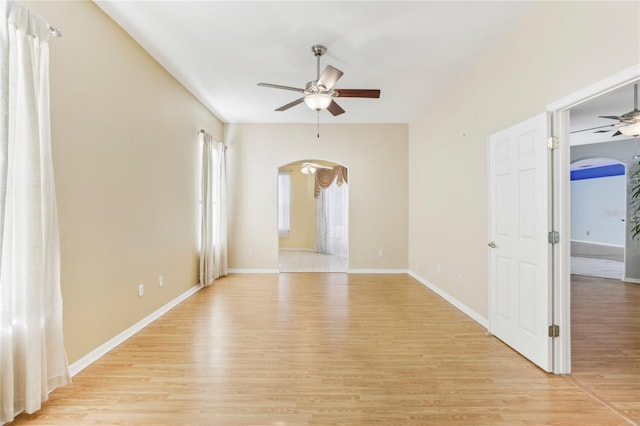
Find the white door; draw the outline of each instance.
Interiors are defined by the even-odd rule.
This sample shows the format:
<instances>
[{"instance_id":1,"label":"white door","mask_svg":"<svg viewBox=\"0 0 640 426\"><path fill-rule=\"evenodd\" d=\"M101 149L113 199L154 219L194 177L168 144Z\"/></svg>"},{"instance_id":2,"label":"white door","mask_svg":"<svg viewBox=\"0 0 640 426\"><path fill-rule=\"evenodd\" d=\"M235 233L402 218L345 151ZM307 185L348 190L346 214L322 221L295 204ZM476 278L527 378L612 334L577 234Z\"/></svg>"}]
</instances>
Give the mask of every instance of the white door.
<instances>
[{"instance_id":1,"label":"white door","mask_svg":"<svg viewBox=\"0 0 640 426\"><path fill-rule=\"evenodd\" d=\"M489 213L490 217L489 242L489 331L546 371L552 370L552 343L548 333L551 322L551 246L548 241L550 217L549 202L549 151L547 147L548 125L548 114L542 114L489 137Z\"/></svg>"}]
</instances>

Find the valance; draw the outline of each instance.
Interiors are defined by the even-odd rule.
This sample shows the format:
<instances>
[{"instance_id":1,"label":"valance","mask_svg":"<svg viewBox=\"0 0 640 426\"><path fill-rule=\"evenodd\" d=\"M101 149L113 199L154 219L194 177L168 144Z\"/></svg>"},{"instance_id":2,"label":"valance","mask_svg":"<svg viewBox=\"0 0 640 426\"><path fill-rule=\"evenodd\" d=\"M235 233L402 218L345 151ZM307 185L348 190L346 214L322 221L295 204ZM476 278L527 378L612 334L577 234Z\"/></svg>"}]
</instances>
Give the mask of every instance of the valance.
<instances>
[{"instance_id":1,"label":"valance","mask_svg":"<svg viewBox=\"0 0 640 426\"><path fill-rule=\"evenodd\" d=\"M320 190L328 188L335 180L337 186L342 186L343 182L348 184L348 168L341 166L335 166L330 169L320 168L316 170L315 177L315 182L314 197L317 199L320 193Z\"/></svg>"}]
</instances>

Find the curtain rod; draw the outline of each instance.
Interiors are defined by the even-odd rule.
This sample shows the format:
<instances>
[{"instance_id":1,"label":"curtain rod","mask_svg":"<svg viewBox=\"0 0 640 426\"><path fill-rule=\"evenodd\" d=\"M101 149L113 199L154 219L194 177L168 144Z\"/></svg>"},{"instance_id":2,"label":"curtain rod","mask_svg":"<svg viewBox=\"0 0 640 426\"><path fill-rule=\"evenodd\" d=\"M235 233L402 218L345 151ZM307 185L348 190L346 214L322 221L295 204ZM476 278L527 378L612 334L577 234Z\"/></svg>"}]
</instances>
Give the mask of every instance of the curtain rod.
<instances>
[{"instance_id":1,"label":"curtain rod","mask_svg":"<svg viewBox=\"0 0 640 426\"><path fill-rule=\"evenodd\" d=\"M62 33L61 30L52 26L49 26L49 29L52 34L55 38L60 38L62 37Z\"/></svg>"},{"instance_id":2,"label":"curtain rod","mask_svg":"<svg viewBox=\"0 0 640 426\"><path fill-rule=\"evenodd\" d=\"M207 134L207 133L204 129L200 129L197 133L198 134ZM225 151L228 148L226 144L222 143L224 147Z\"/></svg>"}]
</instances>

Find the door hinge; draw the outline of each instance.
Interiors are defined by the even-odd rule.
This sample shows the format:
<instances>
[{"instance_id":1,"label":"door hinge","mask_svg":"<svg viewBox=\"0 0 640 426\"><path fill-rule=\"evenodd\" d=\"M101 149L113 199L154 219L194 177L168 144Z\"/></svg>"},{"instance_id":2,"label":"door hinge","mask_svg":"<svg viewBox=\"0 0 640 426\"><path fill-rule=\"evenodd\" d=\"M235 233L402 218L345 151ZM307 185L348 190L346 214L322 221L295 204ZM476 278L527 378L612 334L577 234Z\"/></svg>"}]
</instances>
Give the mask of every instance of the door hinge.
<instances>
[{"instance_id":1,"label":"door hinge","mask_svg":"<svg viewBox=\"0 0 640 426\"><path fill-rule=\"evenodd\" d=\"M547 138L547 145L548 149L553 150L558 148L559 146L559 138L556 136L551 136Z\"/></svg>"},{"instance_id":2,"label":"door hinge","mask_svg":"<svg viewBox=\"0 0 640 426\"><path fill-rule=\"evenodd\" d=\"M559 326L554 324L552 325L550 325L548 329L549 331L549 337L555 338L560 336L559 335L560 331L559 330Z\"/></svg>"},{"instance_id":3,"label":"door hinge","mask_svg":"<svg viewBox=\"0 0 640 426\"><path fill-rule=\"evenodd\" d=\"M550 231L548 234L548 242L551 244L558 244L560 241L560 237L559 232L555 231Z\"/></svg>"}]
</instances>

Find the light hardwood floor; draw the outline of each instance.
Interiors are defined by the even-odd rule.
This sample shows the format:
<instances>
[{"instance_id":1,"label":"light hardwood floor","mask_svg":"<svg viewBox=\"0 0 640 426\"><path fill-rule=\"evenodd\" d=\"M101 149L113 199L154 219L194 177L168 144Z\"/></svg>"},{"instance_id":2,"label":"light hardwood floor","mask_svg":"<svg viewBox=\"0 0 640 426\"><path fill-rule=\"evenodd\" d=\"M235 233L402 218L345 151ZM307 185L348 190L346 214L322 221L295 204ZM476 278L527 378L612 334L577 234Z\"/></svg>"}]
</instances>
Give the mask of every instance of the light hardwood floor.
<instances>
[{"instance_id":1,"label":"light hardwood floor","mask_svg":"<svg viewBox=\"0 0 640 426\"><path fill-rule=\"evenodd\" d=\"M572 275L571 311L572 319L572 378L587 391L636 422L640 422L640 285L609 279Z\"/></svg>"},{"instance_id":2,"label":"light hardwood floor","mask_svg":"<svg viewBox=\"0 0 640 426\"><path fill-rule=\"evenodd\" d=\"M52 392L50 400L38 414L20 416L14 425L86 425L90 424L127 425L431 425L624 425L628 422L563 376L546 374L492 336L485 335L485 329L407 275L295 274L229 276L202 290L76 376L73 384Z\"/></svg>"}]
</instances>

